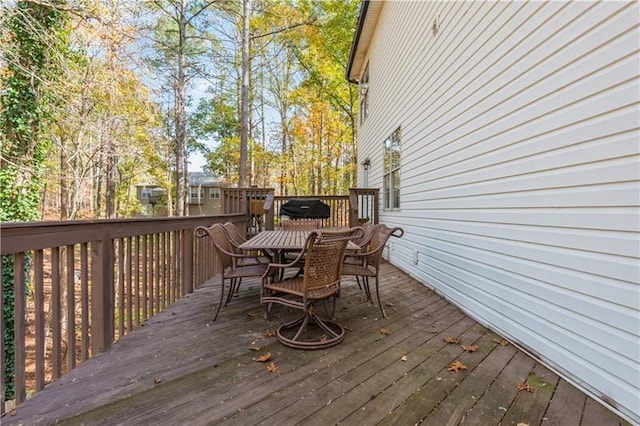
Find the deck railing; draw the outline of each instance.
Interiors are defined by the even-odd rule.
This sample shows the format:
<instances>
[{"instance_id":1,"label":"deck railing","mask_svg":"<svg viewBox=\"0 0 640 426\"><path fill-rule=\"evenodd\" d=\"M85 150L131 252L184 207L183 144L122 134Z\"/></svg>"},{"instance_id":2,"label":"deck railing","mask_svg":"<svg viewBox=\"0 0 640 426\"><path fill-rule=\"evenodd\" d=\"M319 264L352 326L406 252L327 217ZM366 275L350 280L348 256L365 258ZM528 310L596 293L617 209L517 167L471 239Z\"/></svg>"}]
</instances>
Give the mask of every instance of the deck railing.
<instances>
[{"instance_id":1,"label":"deck railing","mask_svg":"<svg viewBox=\"0 0 640 426\"><path fill-rule=\"evenodd\" d=\"M6 347L4 337L0 338L0 362L5 365L5 348L14 354L15 366L12 377L5 377L4 368L0 369L0 414L4 413L7 385L13 382L13 394L16 405L75 367L79 363L109 348L111 344L216 274L219 266L211 243L206 238L194 238L193 231L197 226L231 221L251 235L278 225L280 205L292 198L315 198L330 205L331 216L322 223L326 226L355 226L365 221L378 222L378 189L351 189L349 195L294 197L275 196L273 189L253 188L225 188L222 192L223 215L167 218L15 223L3 223L0 240L2 263L13 278L13 288L10 294L0 288L0 303L5 307L5 297L14 297L15 308L13 312L14 348ZM0 320L0 335L4 336L8 325Z\"/></svg>"},{"instance_id":2,"label":"deck railing","mask_svg":"<svg viewBox=\"0 0 640 426\"><path fill-rule=\"evenodd\" d=\"M193 231L197 226L230 221L244 229L247 220L245 214L170 218L18 223L3 223L1 243L2 264L12 267L14 307L14 373L12 378L4 377L5 341L0 337L0 357L2 362L0 411L4 414L7 383L13 382L15 405L22 403L27 395L41 390L46 385L72 369L79 363L109 348L111 344L216 274L218 268L213 249L207 239L193 238ZM7 294L0 288L0 301L3 307ZM0 330L3 337L6 325L2 320Z\"/></svg>"},{"instance_id":3,"label":"deck railing","mask_svg":"<svg viewBox=\"0 0 640 426\"><path fill-rule=\"evenodd\" d=\"M323 226L331 227L356 226L366 221L378 224L378 189L368 188L354 188L349 190L349 195L322 195L300 196L275 196L272 188L222 188L222 204L224 213L245 213L249 219L247 225L248 233L253 235L264 229L273 229L278 226L280 219L279 214L280 208L283 204L292 199L317 199L329 205L330 209L330 217L323 220Z\"/></svg>"}]
</instances>

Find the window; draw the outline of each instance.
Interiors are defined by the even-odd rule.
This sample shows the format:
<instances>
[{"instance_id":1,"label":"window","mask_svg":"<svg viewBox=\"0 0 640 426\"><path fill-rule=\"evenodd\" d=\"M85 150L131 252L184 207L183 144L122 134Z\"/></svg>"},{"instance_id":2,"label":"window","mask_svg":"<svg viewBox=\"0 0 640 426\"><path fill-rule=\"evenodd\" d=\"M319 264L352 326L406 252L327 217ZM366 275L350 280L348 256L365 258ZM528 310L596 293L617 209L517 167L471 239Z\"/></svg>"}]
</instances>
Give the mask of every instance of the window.
<instances>
[{"instance_id":1,"label":"window","mask_svg":"<svg viewBox=\"0 0 640 426\"><path fill-rule=\"evenodd\" d=\"M367 63L365 70L361 79L359 83L360 103L360 109L359 107L360 115L360 123L363 124L368 112L368 98L369 76L369 64Z\"/></svg>"},{"instance_id":2,"label":"window","mask_svg":"<svg viewBox=\"0 0 640 426\"><path fill-rule=\"evenodd\" d=\"M400 207L400 128L398 128L391 136L384 141L384 170L383 183L384 209L396 209Z\"/></svg>"},{"instance_id":3,"label":"window","mask_svg":"<svg viewBox=\"0 0 640 426\"><path fill-rule=\"evenodd\" d=\"M146 188L142 188L141 191L141 198L148 198L152 196L152 189Z\"/></svg>"},{"instance_id":4,"label":"window","mask_svg":"<svg viewBox=\"0 0 640 426\"><path fill-rule=\"evenodd\" d=\"M219 199L220 197L220 188L210 188L209 191L209 195L210 199Z\"/></svg>"},{"instance_id":5,"label":"window","mask_svg":"<svg viewBox=\"0 0 640 426\"><path fill-rule=\"evenodd\" d=\"M199 200L204 198L204 191L202 188L198 187L190 187L190 198L193 199L197 199Z\"/></svg>"}]
</instances>

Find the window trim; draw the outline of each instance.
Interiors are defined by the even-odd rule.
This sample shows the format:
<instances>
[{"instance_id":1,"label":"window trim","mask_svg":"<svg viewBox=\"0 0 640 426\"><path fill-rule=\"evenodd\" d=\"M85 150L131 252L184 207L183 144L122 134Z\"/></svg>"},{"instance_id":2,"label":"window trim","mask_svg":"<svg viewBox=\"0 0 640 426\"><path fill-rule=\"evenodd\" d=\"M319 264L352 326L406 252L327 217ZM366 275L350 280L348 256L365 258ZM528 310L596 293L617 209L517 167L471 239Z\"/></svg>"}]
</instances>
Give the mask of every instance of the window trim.
<instances>
[{"instance_id":1,"label":"window trim","mask_svg":"<svg viewBox=\"0 0 640 426\"><path fill-rule=\"evenodd\" d=\"M389 137L384 140L383 145L383 210L400 210L400 200L401 186L400 181L401 159L401 129L399 126ZM393 159L394 147L397 154L397 158ZM397 176L397 188L395 180Z\"/></svg>"},{"instance_id":2,"label":"window trim","mask_svg":"<svg viewBox=\"0 0 640 426\"><path fill-rule=\"evenodd\" d=\"M211 187L213 188L209 188L209 199L220 199L221 197L221 192L219 187ZM213 191L214 192L214 190L217 195L216 197L212 196Z\"/></svg>"},{"instance_id":3,"label":"window trim","mask_svg":"<svg viewBox=\"0 0 640 426\"><path fill-rule=\"evenodd\" d=\"M360 124L362 125L365 121L368 114L369 104L369 98L368 94L369 90L369 62L367 62L362 77L359 82L358 90L360 97L359 106L359 110Z\"/></svg>"}]
</instances>

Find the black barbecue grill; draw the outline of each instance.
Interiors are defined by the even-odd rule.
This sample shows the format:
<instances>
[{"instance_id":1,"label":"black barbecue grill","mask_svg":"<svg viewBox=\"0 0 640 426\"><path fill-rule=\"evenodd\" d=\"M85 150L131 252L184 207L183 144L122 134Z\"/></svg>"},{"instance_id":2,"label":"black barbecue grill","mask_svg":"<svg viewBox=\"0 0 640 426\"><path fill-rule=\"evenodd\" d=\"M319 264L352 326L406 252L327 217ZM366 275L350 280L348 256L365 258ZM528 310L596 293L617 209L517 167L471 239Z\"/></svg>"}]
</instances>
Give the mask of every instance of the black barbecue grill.
<instances>
[{"instance_id":1,"label":"black barbecue grill","mask_svg":"<svg viewBox=\"0 0 640 426\"><path fill-rule=\"evenodd\" d=\"M312 219L326 219L330 217L330 206L326 204L318 199L292 199L281 205L279 214L282 216L287 216L291 219L301 219L305 218Z\"/></svg>"}]
</instances>

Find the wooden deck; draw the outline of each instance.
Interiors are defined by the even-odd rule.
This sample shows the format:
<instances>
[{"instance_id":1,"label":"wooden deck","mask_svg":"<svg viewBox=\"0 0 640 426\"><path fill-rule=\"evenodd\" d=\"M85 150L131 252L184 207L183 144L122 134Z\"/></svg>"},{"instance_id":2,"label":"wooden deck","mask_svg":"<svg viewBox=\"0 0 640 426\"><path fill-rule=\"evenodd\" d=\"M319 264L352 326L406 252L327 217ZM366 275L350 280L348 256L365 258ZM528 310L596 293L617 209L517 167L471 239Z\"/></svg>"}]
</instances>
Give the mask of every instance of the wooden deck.
<instances>
[{"instance_id":1,"label":"wooden deck","mask_svg":"<svg viewBox=\"0 0 640 426\"><path fill-rule=\"evenodd\" d=\"M616 416L491 331L483 327L431 291L389 264L383 266L382 298L390 319L381 319L378 308L367 302L353 280L345 280L335 319L349 330L343 344L322 351L298 351L281 346L270 334L291 313L277 307L270 321L264 320L258 301L258 280L244 282L238 296L222 310L217 322L210 322L219 296L217 280L211 281L114 345L110 351L91 359L20 406L17 411L2 418L2 424L173 425L228 424L232 425L273 424L413 425L422 422L429 425L459 424L482 425L611 425L624 423ZM268 371L268 363L256 362L256 358L269 352L277 372ZM456 359L468 368L457 372L447 370ZM460 345L477 345L476 352L464 352ZM459 337L459 344L444 342L447 336ZM532 392L517 387L525 383Z\"/></svg>"}]
</instances>

